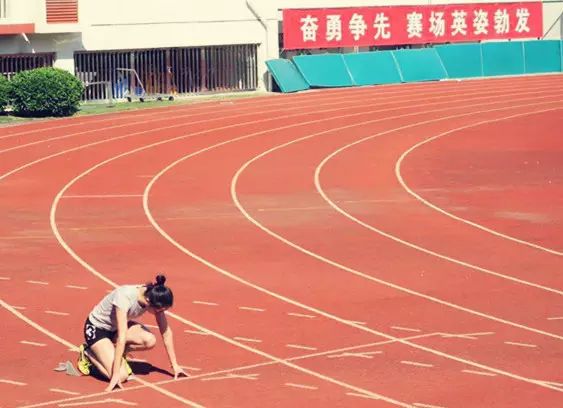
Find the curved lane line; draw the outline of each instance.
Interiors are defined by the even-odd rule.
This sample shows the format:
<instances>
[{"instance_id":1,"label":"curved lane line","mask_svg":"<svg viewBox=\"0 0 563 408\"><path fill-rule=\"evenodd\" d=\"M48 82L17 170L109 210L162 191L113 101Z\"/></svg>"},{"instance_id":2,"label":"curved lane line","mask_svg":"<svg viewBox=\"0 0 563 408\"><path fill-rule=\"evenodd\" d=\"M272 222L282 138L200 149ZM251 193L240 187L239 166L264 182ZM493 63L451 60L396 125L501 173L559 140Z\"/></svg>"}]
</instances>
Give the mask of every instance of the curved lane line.
<instances>
[{"instance_id":1,"label":"curved lane line","mask_svg":"<svg viewBox=\"0 0 563 408\"><path fill-rule=\"evenodd\" d=\"M3 149L0 149L0 154L18 150L41 144L65 139L88 134L93 134L104 131L164 121L172 119L176 120L180 118L190 118L209 114L209 112L205 112L194 114L190 113L183 115L138 121L133 123L127 123L68 134L35 141ZM316 98L313 101L307 100L308 104L298 106L294 103L286 111L305 109L312 106L317 107L325 106L344 105L343 107L326 110L323 112L335 112L353 108L353 105L345 105L357 101L356 97L344 98L338 102L331 101L324 103L315 103ZM380 95L363 99L363 103L365 107L367 101L384 102L372 104L367 106L374 106L385 105L395 103L401 103L401 99L404 99L402 94L397 93L383 100ZM227 119L256 115L255 107L236 108L234 111L245 112L220 117L211 120L221 121ZM210 122L209 118L198 121L183 123L151 129L166 130ZM438 103L444 103L441 99L448 95L456 96L459 90L452 90L433 97L425 98L425 101L438 99ZM260 114L275 113L279 111L279 108L288 104L272 105L272 110L260 110ZM534 92L539 94L543 90L548 90L553 89L553 83L549 86L543 87L534 87ZM482 95L484 92L477 88L475 92L463 93L467 96L472 95ZM519 89L513 86L507 86L506 90ZM274 120L278 120L278 118L271 119L263 119L263 121ZM421 91L420 93L421 97L427 93ZM400 100L393 102L394 96ZM299 112L293 115L301 115L304 113ZM505 90L503 87L498 90ZM155 115L146 115L150 117Z\"/></svg>"},{"instance_id":2,"label":"curved lane line","mask_svg":"<svg viewBox=\"0 0 563 408\"><path fill-rule=\"evenodd\" d=\"M396 177L405 191L417 200L434 210L446 216L498 237L537 249L554 255L563 256L563 252L543 246L496 231L483 225L453 214L423 198L408 186L401 174L401 166L405 158L416 149L425 144L442 137L466 129L464 128L457 129L442 133L429 138L414 145L402 154L396 163L395 170Z\"/></svg>"},{"instance_id":3,"label":"curved lane line","mask_svg":"<svg viewBox=\"0 0 563 408\"><path fill-rule=\"evenodd\" d=\"M343 319L331 314L304 304L254 284L204 259L181 245L164 230L153 217L149 207L148 200L151 190L160 177L182 161L225 144L225 142L198 151L186 156L172 163L156 175L148 184L143 197L143 204L147 217L155 229L174 246L184 253L223 275L263 293L288 303L323 316L341 323L406 345L418 349L465 364L470 365L515 379L561 392L559 388L524 377L467 360L423 346L406 341ZM351 272L363 275L359 272L336 263L304 249L267 230L265 231L274 236L293 247L325 262ZM244 168L242 166L234 177L231 186L231 193L233 200L239 209L250 221L264 230L265 228L252 219L241 206L236 195L236 180ZM560 339L563 337L496 318L492 319L528 330L535 331L542 334ZM490 316L463 308L459 309L490 318ZM308 136L309 138L329 132L323 132ZM537 103L532 103L524 106L537 106ZM405 290L412 294L416 294L416 292ZM443 305L446 302L440 301ZM331 131L343 129L339 128ZM434 299L430 297L423 296L427 298Z\"/></svg>"}]
</instances>

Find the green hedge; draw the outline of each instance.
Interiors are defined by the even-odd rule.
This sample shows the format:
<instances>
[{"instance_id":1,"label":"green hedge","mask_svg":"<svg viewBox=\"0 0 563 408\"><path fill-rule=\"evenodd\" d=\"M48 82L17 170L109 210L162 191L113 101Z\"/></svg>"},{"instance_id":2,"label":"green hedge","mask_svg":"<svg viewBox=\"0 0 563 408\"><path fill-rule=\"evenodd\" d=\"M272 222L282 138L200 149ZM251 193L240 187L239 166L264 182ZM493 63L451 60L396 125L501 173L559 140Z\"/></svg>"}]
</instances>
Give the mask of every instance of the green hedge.
<instances>
[{"instance_id":1,"label":"green hedge","mask_svg":"<svg viewBox=\"0 0 563 408\"><path fill-rule=\"evenodd\" d=\"M3 111L6 107L7 106L9 101L9 97L10 83L7 78L0 74L0 112L4 112Z\"/></svg>"},{"instance_id":2,"label":"green hedge","mask_svg":"<svg viewBox=\"0 0 563 408\"><path fill-rule=\"evenodd\" d=\"M79 108L80 100L83 90L83 86L81 82L69 72L55 68L40 68L32 70L23 71L15 75L12 79L11 83L10 96L14 111L17 115L39 117L48 116L69 116L75 113Z\"/></svg>"}]
</instances>

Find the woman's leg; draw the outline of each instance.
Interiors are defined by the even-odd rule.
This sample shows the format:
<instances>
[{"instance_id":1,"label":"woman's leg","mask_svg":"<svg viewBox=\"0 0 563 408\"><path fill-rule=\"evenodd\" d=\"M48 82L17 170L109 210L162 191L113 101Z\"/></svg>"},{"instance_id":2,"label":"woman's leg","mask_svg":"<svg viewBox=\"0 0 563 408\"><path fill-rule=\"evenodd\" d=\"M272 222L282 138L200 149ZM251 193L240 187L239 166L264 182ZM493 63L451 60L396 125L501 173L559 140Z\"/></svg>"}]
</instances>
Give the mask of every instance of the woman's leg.
<instances>
[{"instance_id":1,"label":"woman's leg","mask_svg":"<svg viewBox=\"0 0 563 408\"><path fill-rule=\"evenodd\" d=\"M126 351L139 351L152 349L156 344L156 338L153 333L144 326L138 323L132 322L127 332L126 339Z\"/></svg>"},{"instance_id":2,"label":"woman's leg","mask_svg":"<svg viewBox=\"0 0 563 408\"><path fill-rule=\"evenodd\" d=\"M89 347L85 352L91 361L101 373L109 379L110 379L115 356L115 346L109 338L103 338L98 341ZM124 362L122 362L120 370L120 381L122 382L126 381L128 374Z\"/></svg>"}]
</instances>

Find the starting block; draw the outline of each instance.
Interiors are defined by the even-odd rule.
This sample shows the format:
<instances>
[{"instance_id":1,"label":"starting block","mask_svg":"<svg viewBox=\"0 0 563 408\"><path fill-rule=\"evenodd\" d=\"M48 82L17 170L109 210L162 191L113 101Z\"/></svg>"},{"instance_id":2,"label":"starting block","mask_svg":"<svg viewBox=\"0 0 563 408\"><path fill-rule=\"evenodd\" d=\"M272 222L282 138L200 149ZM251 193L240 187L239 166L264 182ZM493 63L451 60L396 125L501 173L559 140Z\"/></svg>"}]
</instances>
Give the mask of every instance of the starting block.
<instances>
[{"instance_id":1,"label":"starting block","mask_svg":"<svg viewBox=\"0 0 563 408\"><path fill-rule=\"evenodd\" d=\"M67 361L65 362L60 362L58 366L54 368L54 371L61 372L63 372L68 375L73 376L81 376L81 374L71 361Z\"/></svg>"}]
</instances>

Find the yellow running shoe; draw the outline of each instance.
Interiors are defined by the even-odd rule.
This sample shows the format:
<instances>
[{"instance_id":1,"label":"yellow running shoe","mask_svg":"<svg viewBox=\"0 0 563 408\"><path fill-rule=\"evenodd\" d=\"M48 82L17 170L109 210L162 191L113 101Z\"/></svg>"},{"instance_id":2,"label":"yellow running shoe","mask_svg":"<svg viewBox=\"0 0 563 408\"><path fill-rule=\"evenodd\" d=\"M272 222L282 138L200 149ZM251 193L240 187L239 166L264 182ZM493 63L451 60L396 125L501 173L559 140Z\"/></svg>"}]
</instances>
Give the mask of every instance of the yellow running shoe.
<instances>
[{"instance_id":1,"label":"yellow running shoe","mask_svg":"<svg viewBox=\"0 0 563 408\"><path fill-rule=\"evenodd\" d=\"M81 344L79 348L79 357L77 361L77 367L80 372L85 376L90 375L90 369L92 365L91 361L90 361L85 352L85 345Z\"/></svg>"},{"instance_id":2,"label":"yellow running shoe","mask_svg":"<svg viewBox=\"0 0 563 408\"><path fill-rule=\"evenodd\" d=\"M133 373L132 369L129 364L126 358L124 356L123 358L123 363L125 366L128 375L132 375Z\"/></svg>"}]
</instances>

